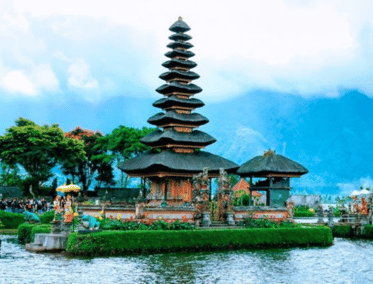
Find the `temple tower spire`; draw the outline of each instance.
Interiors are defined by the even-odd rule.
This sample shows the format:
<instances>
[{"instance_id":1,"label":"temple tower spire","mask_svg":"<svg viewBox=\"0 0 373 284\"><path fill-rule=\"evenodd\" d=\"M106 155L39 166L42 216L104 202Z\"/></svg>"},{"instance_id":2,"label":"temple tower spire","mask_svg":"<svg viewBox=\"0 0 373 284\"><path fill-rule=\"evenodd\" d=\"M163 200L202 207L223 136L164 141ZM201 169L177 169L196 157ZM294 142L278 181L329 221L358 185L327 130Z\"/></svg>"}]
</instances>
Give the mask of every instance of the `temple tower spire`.
<instances>
[{"instance_id":1,"label":"temple tower spire","mask_svg":"<svg viewBox=\"0 0 373 284\"><path fill-rule=\"evenodd\" d=\"M199 107L204 107L204 103L196 97L203 90L192 82L200 77L192 69L198 65L190 59L195 55L190 49L194 46L189 42L192 38L187 33L191 28L180 18L169 28L172 34L169 38L171 42L166 46L171 49L165 55L169 59L162 64L168 70L159 76L165 83L155 90L163 96L152 105L162 111L147 119L150 124L157 126L157 130L142 138L141 142L153 148L149 152L123 162L118 167L129 175L138 177L147 178L151 181L151 193L146 197L155 204L160 204L161 200L174 204L179 204L183 202L192 202L192 176L199 173L205 168L209 168L209 177L217 177L221 168L233 173L239 167L235 163L216 155L200 150L216 141L212 136L197 129L210 121L196 111Z\"/></svg>"},{"instance_id":2,"label":"temple tower spire","mask_svg":"<svg viewBox=\"0 0 373 284\"><path fill-rule=\"evenodd\" d=\"M174 33L168 38L173 41L166 46L172 50L164 55L171 59L161 64L169 70L163 73L159 77L166 82L156 90L158 92L164 96L152 105L163 110L163 112L158 113L149 118L148 122L158 127L158 130L143 138L141 142L154 148L167 149L180 153L193 153L196 149L200 149L215 142L214 138L204 132L197 130L198 127L209 122L207 118L193 111L203 106L203 102L193 96L203 91L200 87L191 82L197 79L201 76L191 70L198 65L190 59L195 54L189 50L194 46L189 41L192 37L185 33L191 28L179 17L177 21L169 29Z\"/></svg>"}]
</instances>

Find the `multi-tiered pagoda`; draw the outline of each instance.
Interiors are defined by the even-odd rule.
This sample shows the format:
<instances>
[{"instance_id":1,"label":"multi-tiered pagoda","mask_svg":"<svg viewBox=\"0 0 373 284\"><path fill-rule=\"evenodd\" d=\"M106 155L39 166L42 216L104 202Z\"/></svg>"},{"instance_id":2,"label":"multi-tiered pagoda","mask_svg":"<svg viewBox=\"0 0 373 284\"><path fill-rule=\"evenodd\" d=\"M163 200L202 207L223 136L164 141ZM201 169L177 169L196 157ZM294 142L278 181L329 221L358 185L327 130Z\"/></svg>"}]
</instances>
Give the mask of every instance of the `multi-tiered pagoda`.
<instances>
[{"instance_id":1,"label":"multi-tiered pagoda","mask_svg":"<svg viewBox=\"0 0 373 284\"><path fill-rule=\"evenodd\" d=\"M180 17L169 29L174 33L168 38L173 41L166 46L172 49L164 55L171 59L161 64L169 70L159 76L167 82L155 90L164 96L152 105L163 110L149 118L148 122L158 127L158 129L141 140L144 144L152 147L152 151L119 164L119 168L129 175L150 179L152 183L151 198L157 200L164 200L177 202L190 201L192 197L192 176L202 171L204 167L209 167L209 177L218 176L220 167L229 172L234 172L238 167L235 163L213 154L199 150L217 141L212 136L196 128L209 122L207 118L193 111L203 106L203 102L193 96L203 91L200 87L191 82L199 78L198 74L190 70L198 65L189 59L195 55L189 49L194 46L188 42L192 37L184 33L191 29Z\"/></svg>"}]
</instances>

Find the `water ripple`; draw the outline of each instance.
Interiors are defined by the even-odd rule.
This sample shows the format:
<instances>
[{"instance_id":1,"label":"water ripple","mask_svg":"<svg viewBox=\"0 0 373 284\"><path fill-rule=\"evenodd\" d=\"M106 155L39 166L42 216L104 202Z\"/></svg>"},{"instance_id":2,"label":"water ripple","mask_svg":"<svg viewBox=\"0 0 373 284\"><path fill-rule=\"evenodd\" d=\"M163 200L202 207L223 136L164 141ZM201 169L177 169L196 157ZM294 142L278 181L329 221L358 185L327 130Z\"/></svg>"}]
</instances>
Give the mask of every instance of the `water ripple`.
<instances>
[{"instance_id":1,"label":"water ripple","mask_svg":"<svg viewBox=\"0 0 373 284\"><path fill-rule=\"evenodd\" d=\"M371 272L373 249L373 241L359 240L335 239L333 246L326 248L304 248L247 250L216 252L178 253L117 257L85 258L69 258L59 254L37 254L28 252L10 236L0 236L3 241L0 256L0 283L57 283L201 283L318 283L373 283L373 276Z\"/></svg>"}]
</instances>

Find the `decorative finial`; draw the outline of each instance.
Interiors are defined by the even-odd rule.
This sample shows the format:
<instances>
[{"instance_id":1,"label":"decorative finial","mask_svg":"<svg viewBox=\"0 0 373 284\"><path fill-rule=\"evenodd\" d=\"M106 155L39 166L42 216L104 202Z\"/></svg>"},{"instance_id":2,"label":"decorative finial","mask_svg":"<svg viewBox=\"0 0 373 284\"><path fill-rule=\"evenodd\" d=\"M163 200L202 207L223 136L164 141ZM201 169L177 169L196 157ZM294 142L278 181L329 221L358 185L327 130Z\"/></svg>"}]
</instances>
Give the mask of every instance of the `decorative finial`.
<instances>
[{"instance_id":1,"label":"decorative finial","mask_svg":"<svg viewBox=\"0 0 373 284\"><path fill-rule=\"evenodd\" d=\"M275 155L275 151L274 151L270 149L264 153L264 157L267 157Z\"/></svg>"},{"instance_id":2,"label":"decorative finial","mask_svg":"<svg viewBox=\"0 0 373 284\"><path fill-rule=\"evenodd\" d=\"M182 17L180 15L178 18L178 21L183 21Z\"/></svg>"}]
</instances>

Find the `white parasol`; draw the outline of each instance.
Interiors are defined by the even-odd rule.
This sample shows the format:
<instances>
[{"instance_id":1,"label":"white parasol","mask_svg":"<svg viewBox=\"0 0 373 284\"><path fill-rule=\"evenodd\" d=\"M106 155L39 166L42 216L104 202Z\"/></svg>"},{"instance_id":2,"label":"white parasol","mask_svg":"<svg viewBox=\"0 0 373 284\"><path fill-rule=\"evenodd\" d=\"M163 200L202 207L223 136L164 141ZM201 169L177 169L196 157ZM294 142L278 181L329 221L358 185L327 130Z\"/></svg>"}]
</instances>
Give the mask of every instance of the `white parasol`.
<instances>
[{"instance_id":1,"label":"white parasol","mask_svg":"<svg viewBox=\"0 0 373 284\"><path fill-rule=\"evenodd\" d=\"M368 191L370 190L364 189L360 191L359 194L360 195L368 195L372 192Z\"/></svg>"}]
</instances>

